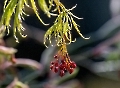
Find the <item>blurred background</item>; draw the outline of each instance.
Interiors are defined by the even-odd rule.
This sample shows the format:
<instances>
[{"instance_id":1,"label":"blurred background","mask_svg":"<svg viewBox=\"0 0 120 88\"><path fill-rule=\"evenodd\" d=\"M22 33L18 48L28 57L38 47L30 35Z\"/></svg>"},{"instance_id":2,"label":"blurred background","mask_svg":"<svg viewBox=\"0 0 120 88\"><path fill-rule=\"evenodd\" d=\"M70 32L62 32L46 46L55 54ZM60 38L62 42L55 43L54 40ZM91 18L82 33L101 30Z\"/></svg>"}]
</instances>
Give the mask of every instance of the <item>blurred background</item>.
<instances>
[{"instance_id":1,"label":"blurred background","mask_svg":"<svg viewBox=\"0 0 120 88\"><path fill-rule=\"evenodd\" d=\"M19 80L29 86L28 88L120 88L120 0L61 0L62 3L68 8L70 8L76 4L77 4L77 7L72 11L76 16L84 18L83 20L75 20L80 26L80 30L82 34L86 37L87 37L91 36L89 40L85 40L80 37L77 33L76 30L72 30L72 34L74 38L77 38L77 41L68 46L68 51L70 56L72 60L76 62L77 65L77 69L75 70L73 74L69 75L69 74L65 75L65 77L61 78L56 74L50 71L49 68L50 63L57 50L57 47L52 47L46 48L43 44L43 39L45 32L50 26L45 26L39 22L39 21L32 10L27 8L27 12L31 15L29 17L25 17L25 22L24 20L23 24L26 29L25 33L29 36L26 38L18 38L20 39L20 43L16 43L14 38L13 37L12 33L9 35L4 37L4 45L8 47L12 47L16 49L17 49L17 53L15 55L16 58L19 58L26 64L30 62L26 60L29 59L33 61L32 63L24 67L23 66L17 67L17 74L19 78ZM7 75L9 76L5 76L5 80L3 79L5 81L0 80L1 87L0 88L7 88L3 86L5 86L12 82L13 78L9 72L7 72L3 75ZM55 19L54 17L53 17L49 19L44 13L39 10L41 17L44 21L45 22L49 23L52 25ZM0 0L0 15L2 15L3 9L3 1L5 0ZM36 68L35 69L31 68L32 66ZM9 88L13 88L11 87L6 87ZM40 65L35 65L38 64Z\"/></svg>"}]
</instances>

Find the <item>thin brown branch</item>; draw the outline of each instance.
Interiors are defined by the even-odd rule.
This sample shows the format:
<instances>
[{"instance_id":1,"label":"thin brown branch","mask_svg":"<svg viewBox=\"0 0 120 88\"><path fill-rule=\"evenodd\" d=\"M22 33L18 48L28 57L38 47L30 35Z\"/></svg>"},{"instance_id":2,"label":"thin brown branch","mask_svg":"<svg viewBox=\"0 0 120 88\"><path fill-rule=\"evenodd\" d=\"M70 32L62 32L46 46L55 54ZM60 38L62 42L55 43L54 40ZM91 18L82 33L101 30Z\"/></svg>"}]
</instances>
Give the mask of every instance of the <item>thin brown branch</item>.
<instances>
[{"instance_id":1,"label":"thin brown branch","mask_svg":"<svg viewBox=\"0 0 120 88\"><path fill-rule=\"evenodd\" d=\"M8 68L12 66L26 66L36 69L40 70L41 68L42 70L42 65L38 62L37 61L25 58L18 58L17 57L16 62L14 65L12 62L7 61L0 65L0 69L2 69L3 70Z\"/></svg>"}]
</instances>

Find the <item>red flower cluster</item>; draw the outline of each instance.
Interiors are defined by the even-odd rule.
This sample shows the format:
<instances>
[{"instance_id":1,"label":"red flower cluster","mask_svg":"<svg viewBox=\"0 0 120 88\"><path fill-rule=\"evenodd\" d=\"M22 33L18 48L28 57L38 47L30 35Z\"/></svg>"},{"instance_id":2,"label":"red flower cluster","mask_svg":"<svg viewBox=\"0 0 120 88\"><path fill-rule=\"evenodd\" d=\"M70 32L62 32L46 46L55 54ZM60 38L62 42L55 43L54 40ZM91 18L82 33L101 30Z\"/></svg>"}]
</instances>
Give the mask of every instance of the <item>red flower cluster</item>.
<instances>
[{"instance_id":1,"label":"red flower cluster","mask_svg":"<svg viewBox=\"0 0 120 88\"><path fill-rule=\"evenodd\" d=\"M71 74L74 70L75 67L76 69L76 63L73 61L71 61L68 55L68 53L64 52L59 52L58 54L53 57L55 58L54 61L51 62L50 70L54 71L56 73L60 72L59 73L59 74L61 77L65 75L65 72L69 72Z\"/></svg>"}]
</instances>

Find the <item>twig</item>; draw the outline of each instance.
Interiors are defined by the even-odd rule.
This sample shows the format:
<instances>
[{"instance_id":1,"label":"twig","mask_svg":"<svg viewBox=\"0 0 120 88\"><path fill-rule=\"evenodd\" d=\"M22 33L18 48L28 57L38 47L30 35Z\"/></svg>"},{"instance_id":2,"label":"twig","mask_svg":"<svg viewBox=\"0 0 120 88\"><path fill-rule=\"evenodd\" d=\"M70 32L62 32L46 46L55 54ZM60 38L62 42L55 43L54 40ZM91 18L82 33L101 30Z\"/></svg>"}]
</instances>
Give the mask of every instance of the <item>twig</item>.
<instances>
[{"instance_id":1,"label":"twig","mask_svg":"<svg viewBox=\"0 0 120 88\"><path fill-rule=\"evenodd\" d=\"M0 69L4 69L2 70L9 68L11 66L28 66L39 70L42 69L42 65L38 62L37 61L25 58L18 58L17 57L16 62L14 65L12 62L6 61L5 63L1 64Z\"/></svg>"}]
</instances>

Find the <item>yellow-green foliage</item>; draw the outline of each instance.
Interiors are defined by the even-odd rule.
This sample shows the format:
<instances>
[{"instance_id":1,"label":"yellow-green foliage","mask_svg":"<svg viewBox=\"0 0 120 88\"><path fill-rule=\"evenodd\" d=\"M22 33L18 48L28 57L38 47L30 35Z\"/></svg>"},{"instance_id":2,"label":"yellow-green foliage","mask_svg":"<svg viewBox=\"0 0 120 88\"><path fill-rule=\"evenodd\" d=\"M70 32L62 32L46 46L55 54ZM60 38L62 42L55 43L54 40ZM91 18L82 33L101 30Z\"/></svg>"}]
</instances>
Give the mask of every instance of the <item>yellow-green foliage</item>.
<instances>
[{"instance_id":1,"label":"yellow-green foliage","mask_svg":"<svg viewBox=\"0 0 120 88\"><path fill-rule=\"evenodd\" d=\"M75 40L72 40L71 32L72 28L73 25L74 27L82 38L86 39L90 39L88 38L86 38L83 36L78 28L78 24L74 21L73 17L79 19L83 19L76 16L69 11L73 10L75 7L77 6L75 6L70 9L66 9L64 5L60 2L58 0L54 0L54 1L56 4L57 9L58 11L58 15L54 23L55 24L51 26L46 33L44 37L44 43L46 46L47 48L46 41L47 40L49 40L49 43L53 46L51 43L52 43L51 40L53 38L55 39L57 47L58 46L62 46L63 44L67 45L65 44L70 44L71 42L75 42Z\"/></svg>"},{"instance_id":2,"label":"yellow-green foliage","mask_svg":"<svg viewBox=\"0 0 120 88\"><path fill-rule=\"evenodd\" d=\"M58 46L60 46L64 44L71 44L69 43L74 42L75 40L73 42L72 37L71 34L72 26L74 26L74 27L80 35L81 37L85 39L90 39L83 36L78 28L78 24L74 21L73 17L79 19L83 19L76 16L71 12L76 6L70 9L66 9L66 7L59 1L61 0L38 0L38 4L41 10L50 18L52 16L57 16L57 17L53 25L49 28L44 37L44 43L47 47L46 42L47 39L52 46L51 41L52 38L55 39L57 47ZM1 25L4 25L5 27L4 31L5 30L7 29L9 34L10 28L10 23L13 16L13 33L16 40L16 42L18 42L18 38L16 36L16 32L19 32L22 37L26 37L27 36L22 34L22 31L26 30L25 29L22 24L22 20L24 20L24 15L28 16L25 12L25 8L27 7L32 8L36 15L42 24L47 25L49 24L45 24L40 17L40 15L39 15L35 1L36 0L5 0L4 7L4 11L1 20ZM48 5L46 1L48 1L49 4ZM54 9L51 8L53 7Z\"/></svg>"}]
</instances>

